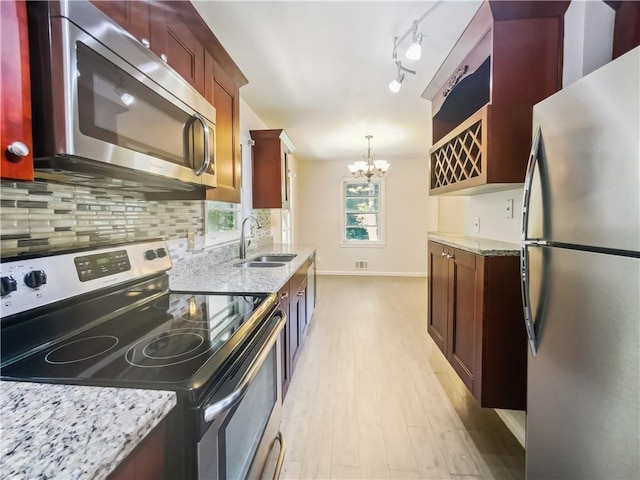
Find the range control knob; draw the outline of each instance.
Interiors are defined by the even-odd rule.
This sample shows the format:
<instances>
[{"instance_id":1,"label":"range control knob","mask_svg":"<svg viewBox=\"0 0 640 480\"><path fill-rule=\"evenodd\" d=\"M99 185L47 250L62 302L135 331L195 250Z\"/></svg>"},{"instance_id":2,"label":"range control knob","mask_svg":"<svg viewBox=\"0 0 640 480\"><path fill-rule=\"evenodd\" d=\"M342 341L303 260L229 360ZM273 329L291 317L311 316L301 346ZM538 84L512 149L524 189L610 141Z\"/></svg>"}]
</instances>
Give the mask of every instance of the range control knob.
<instances>
[{"instance_id":1,"label":"range control knob","mask_svg":"<svg viewBox=\"0 0 640 480\"><path fill-rule=\"evenodd\" d=\"M34 270L27 273L24 277L24 281L27 286L34 289L39 287L42 285L47 283L47 277L46 273L42 270Z\"/></svg>"},{"instance_id":2,"label":"range control knob","mask_svg":"<svg viewBox=\"0 0 640 480\"><path fill-rule=\"evenodd\" d=\"M17 282L13 277L9 276L2 276L0 280L1 289L0 296L4 296L14 291L16 291L17 287Z\"/></svg>"},{"instance_id":3,"label":"range control knob","mask_svg":"<svg viewBox=\"0 0 640 480\"><path fill-rule=\"evenodd\" d=\"M167 257L167 252L165 248L158 248L156 251L157 257L160 258L164 258L166 255Z\"/></svg>"},{"instance_id":4,"label":"range control knob","mask_svg":"<svg viewBox=\"0 0 640 480\"><path fill-rule=\"evenodd\" d=\"M148 250L144 252L144 258L147 260L152 260L156 258L157 258L157 256L156 251L152 250Z\"/></svg>"}]
</instances>

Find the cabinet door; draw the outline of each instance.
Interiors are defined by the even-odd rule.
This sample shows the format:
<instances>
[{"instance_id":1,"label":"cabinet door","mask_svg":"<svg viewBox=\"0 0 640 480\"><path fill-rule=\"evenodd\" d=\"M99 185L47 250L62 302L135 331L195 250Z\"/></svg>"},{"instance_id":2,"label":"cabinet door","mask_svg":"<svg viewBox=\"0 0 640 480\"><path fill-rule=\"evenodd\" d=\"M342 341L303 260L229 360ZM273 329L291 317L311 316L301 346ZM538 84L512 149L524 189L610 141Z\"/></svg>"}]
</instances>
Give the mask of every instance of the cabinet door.
<instances>
[{"instance_id":1,"label":"cabinet door","mask_svg":"<svg viewBox=\"0 0 640 480\"><path fill-rule=\"evenodd\" d=\"M151 50L161 56L166 56L166 61L171 67L204 96L205 92L205 50L203 46L191 31L187 23L185 23L175 6L151 4L150 13L150 26ZM185 1L185 8L191 5Z\"/></svg>"},{"instance_id":2,"label":"cabinet door","mask_svg":"<svg viewBox=\"0 0 640 480\"><path fill-rule=\"evenodd\" d=\"M270 130L251 130L250 134L255 143L252 149L253 179L252 187L253 201L253 208L290 208L290 190L289 165L292 148L288 148L282 138L287 136L282 129L272 129Z\"/></svg>"},{"instance_id":3,"label":"cabinet door","mask_svg":"<svg viewBox=\"0 0 640 480\"><path fill-rule=\"evenodd\" d=\"M291 374L289 350L290 322L291 324L289 293L289 283L288 283L278 291L279 307L287 314L287 321L281 335L282 355L281 369L282 387L282 398L284 399L289 387Z\"/></svg>"},{"instance_id":4,"label":"cabinet door","mask_svg":"<svg viewBox=\"0 0 640 480\"><path fill-rule=\"evenodd\" d=\"M2 178L25 180L33 180L32 112L31 107L30 84L29 50L27 24L26 5L24 1L0 1L1 38L0 105L1 116L0 135L0 147L2 151L0 166L0 174ZM20 142L28 149L28 153L24 156L18 147L14 142ZM14 153L8 150L11 145Z\"/></svg>"},{"instance_id":5,"label":"cabinet door","mask_svg":"<svg viewBox=\"0 0 640 480\"><path fill-rule=\"evenodd\" d=\"M207 199L235 203L241 203L241 150L239 129L239 88L232 79L213 58L210 54L205 53L205 68L206 74L205 97L216 107L216 143L215 156L217 179L217 187L207 195Z\"/></svg>"},{"instance_id":6,"label":"cabinet door","mask_svg":"<svg viewBox=\"0 0 640 480\"><path fill-rule=\"evenodd\" d=\"M446 355L447 319L447 307L449 274L448 269L449 263L446 257L447 253L444 245L432 242L428 242L429 270L428 299L429 303L428 320L428 332L440 350Z\"/></svg>"},{"instance_id":7,"label":"cabinet door","mask_svg":"<svg viewBox=\"0 0 640 480\"><path fill-rule=\"evenodd\" d=\"M143 43L150 45L150 16L149 3L142 1L120 0L90 0L93 4L136 38Z\"/></svg>"},{"instance_id":8,"label":"cabinet door","mask_svg":"<svg viewBox=\"0 0 640 480\"><path fill-rule=\"evenodd\" d=\"M299 344L302 345L306 336L309 320L307 317L307 280L305 280L298 293L299 298L299 309L298 313L299 325Z\"/></svg>"},{"instance_id":9,"label":"cabinet door","mask_svg":"<svg viewBox=\"0 0 640 480\"><path fill-rule=\"evenodd\" d=\"M481 354L477 341L482 335L480 322L482 311L481 305L482 285L477 264L480 258L473 254L456 249L452 249L452 256L448 261L450 265L448 314L449 318L448 322L449 326L447 341L448 359L469 390L475 394L474 387L474 373L479 366L476 359L476 353Z\"/></svg>"},{"instance_id":10,"label":"cabinet door","mask_svg":"<svg viewBox=\"0 0 640 480\"><path fill-rule=\"evenodd\" d=\"M289 337L289 352L290 372L291 378L292 378L296 363L298 358L300 343L299 321L300 305L300 298L297 293L290 297L290 319L289 326L290 324Z\"/></svg>"}]
</instances>

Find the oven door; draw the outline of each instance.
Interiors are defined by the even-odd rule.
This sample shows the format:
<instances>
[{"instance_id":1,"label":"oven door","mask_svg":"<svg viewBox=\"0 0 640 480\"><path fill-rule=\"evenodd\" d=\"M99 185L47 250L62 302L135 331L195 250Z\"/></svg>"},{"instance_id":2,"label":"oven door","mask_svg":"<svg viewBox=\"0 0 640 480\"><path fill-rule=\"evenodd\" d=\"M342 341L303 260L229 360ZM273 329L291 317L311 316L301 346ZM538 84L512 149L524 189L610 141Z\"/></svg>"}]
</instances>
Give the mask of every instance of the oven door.
<instances>
[{"instance_id":1,"label":"oven door","mask_svg":"<svg viewBox=\"0 0 640 480\"><path fill-rule=\"evenodd\" d=\"M78 157L197 185L215 187L215 108L163 61L113 22L89 2L63 2L61 16L50 17L50 32L39 32L38 36L50 33L49 70L43 80L36 76L38 87L47 98L43 103L52 109L35 116L43 118L45 135L42 145L37 145L36 157ZM65 164L80 160L62 158L54 165L65 171ZM78 167L67 166L71 171Z\"/></svg>"},{"instance_id":2,"label":"oven door","mask_svg":"<svg viewBox=\"0 0 640 480\"><path fill-rule=\"evenodd\" d=\"M201 436L197 446L198 479L230 479L261 478L271 449L278 443L280 450L274 476L278 478L284 455L284 441L279 431L281 416L281 351L280 334L286 323L286 314L279 310L265 324L252 342L237 356L219 389L198 408Z\"/></svg>"}]
</instances>

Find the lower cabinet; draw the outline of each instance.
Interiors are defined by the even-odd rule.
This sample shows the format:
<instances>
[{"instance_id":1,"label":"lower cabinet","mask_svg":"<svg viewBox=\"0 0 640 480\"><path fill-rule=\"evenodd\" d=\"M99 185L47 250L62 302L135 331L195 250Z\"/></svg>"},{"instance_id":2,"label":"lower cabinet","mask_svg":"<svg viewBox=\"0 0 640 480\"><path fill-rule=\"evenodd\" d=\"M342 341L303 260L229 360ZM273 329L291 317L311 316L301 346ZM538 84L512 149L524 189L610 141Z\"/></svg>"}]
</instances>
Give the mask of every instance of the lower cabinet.
<instances>
[{"instance_id":1,"label":"lower cabinet","mask_svg":"<svg viewBox=\"0 0 640 480\"><path fill-rule=\"evenodd\" d=\"M285 398L290 382L290 377L291 373L289 353L289 339L291 332L290 299L289 281L278 291L279 307L287 314L287 321L281 335L281 354L282 352L281 365L282 393L282 398Z\"/></svg>"},{"instance_id":2,"label":"lower cabinet","mask_svg":"<svg viewBox=\"0 0 640 480\"><path fill-rule=\"evenodd\" d=\"M167 478L167 474L165 460L165 447L167 439L167 421L164 420L151 431L107 478L107 480L159 480Z\"/></svg>"},{"instance_id":3,"label":"lower cabinet","mask_svg":"<svg viewBox=\"0 0 640 480\"><path fill-rule=\"evenodd\" d=\"M524 410L526 405L526 375L527 347L521 303L518 256L481 256L434 242L429 242L428 332L461 379L482 407Z\"/></svg>"},{"instance_id":4,"label":"lower cabinet","mask_svg":"<svg viewBox=\"0 0 640 480\"><path fill-rule=\"evenodd\" d=\"M305 262L279 291L278 296L281 308L287 313L288 319L281 338L283 347L282 360L282 390L284 399L294 372L297 361L302 348L310 321L307 311L308 305L308 276L309 262Z\"/></svg>"}]
</instances>

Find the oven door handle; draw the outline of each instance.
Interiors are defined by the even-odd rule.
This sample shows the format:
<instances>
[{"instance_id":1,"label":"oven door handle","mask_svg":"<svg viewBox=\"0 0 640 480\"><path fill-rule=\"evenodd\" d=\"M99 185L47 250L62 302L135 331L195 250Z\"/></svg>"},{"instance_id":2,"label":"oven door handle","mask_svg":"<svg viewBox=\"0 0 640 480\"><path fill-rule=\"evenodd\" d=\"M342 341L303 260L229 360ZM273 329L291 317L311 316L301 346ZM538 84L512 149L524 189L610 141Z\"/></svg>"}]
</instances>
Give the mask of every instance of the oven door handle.
<instances>
[{"instance_id":1,"label":"oven door handle","mask_svg":"<svg viewBox=\"0 0 640 480\"><path fill-rule=\"evenodd\" d=\"M228 395L222 399L205 407L204 412L204 420L208 423L225 411L230 409L242 399L253 381L277 340L287 321L287 317L284 311L280 310L274 315L280 315L280 319L259 352L251 366L240 381L238 387Z\"/></svg>"}]
</instances>

